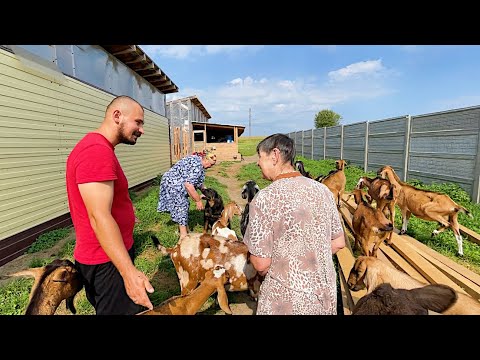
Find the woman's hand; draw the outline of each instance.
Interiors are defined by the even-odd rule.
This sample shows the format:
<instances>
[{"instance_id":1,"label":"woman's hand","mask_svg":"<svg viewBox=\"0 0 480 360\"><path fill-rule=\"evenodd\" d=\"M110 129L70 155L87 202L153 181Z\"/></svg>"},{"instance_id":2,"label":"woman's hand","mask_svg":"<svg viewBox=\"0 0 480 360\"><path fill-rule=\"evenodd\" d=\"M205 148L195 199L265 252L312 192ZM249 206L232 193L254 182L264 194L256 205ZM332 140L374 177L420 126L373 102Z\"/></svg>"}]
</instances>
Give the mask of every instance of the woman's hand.
<instances>
[{"instance_id":1,"label":"woman's hand","mask_svg":"<svg viewBox=\"0 0 480 360\"><path fill-rule=\"evenodd\" d=\"M197 201L196 202L196 209L198 210L202 210L204 209L204 205L201 199Z\"/></svg>"}]
</instances>

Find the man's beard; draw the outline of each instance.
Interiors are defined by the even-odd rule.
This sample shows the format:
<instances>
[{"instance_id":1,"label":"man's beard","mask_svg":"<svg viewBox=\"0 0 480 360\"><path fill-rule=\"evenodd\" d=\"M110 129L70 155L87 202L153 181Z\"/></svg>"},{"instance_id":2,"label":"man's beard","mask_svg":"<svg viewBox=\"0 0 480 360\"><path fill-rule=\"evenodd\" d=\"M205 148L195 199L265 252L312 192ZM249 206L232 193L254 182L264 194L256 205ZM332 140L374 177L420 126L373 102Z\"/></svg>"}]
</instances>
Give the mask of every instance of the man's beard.
<instances>
[{"instance_id":1,"label":"man's beard","mask_svg":"<svg viewBox=\"0 0 480 360\"><path fill-rule=\"evenodd\" d=\"M137 131L136 131L132 134L130 138L125 135L123 125L120 129L119 140L120 143L131 145L135 145L137 140L141 135L141 133ZM132 136L136 136L136 138L131 138Z\"/></svg>"}]
</instances>

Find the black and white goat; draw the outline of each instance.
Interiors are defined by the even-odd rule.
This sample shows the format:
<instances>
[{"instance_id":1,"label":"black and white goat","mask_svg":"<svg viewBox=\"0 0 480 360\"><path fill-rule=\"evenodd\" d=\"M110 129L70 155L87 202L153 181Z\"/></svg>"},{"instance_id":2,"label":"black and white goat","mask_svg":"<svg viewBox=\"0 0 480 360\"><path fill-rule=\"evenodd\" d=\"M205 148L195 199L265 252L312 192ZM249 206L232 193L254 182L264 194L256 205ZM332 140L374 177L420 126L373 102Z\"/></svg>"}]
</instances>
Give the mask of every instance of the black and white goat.
<instances>
[{"instance_id":1,"label":"black and white goat","mask_svg":"<svg viewBox=\"0 0 480 360\"><path fill-rule=\"evenodd\" d=\"M246 230L249 220L249 205L258 191L260 191L260 189L256 183L252 180L248 180L244 185L242 189L242 193L241 194L243 199L247 199L247 203L243 211L240 223L242 238L245 234Z\"/></svg>"},{"instance_id":2,"label":"black and white goat","mask_svg":"<svg viewBox=\"0 0 480 360\"><path fill-rule=\"evenodd\" d=\"M206 201L204 209L204 233L207 233L209 227L211 228L216 221L220 219L222 212L224 209L224 205L222 197L218 193L215 189L211 188L205 188L201 190L203 196Z\"/></svg>"}]
</instances>

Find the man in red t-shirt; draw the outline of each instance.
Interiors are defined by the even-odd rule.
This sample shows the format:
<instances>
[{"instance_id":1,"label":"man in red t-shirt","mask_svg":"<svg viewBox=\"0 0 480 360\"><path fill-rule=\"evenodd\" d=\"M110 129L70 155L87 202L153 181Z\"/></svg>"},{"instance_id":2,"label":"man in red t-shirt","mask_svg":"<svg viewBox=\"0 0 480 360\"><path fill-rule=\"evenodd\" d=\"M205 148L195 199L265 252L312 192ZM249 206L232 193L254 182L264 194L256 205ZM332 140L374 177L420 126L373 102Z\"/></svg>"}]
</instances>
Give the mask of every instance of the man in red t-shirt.
<instances>
[{"instance_id":1,"label":"man in red t-shirt","mask_svg":"<svg viewBox=\"0 0 480 360\"><path fill-rule=\"evenodd\" d=\"M134 145L137 139L143 134L144 110L138 102L127 96L118 96L107 106L104 120L98 129L89 133L77 143L67 159L66 170L66 183L70 212L76 235L76 242L74 252L75 264L83 277L87 298L95 309L97 315L135 314L147 308L153 308L146 291L152 293L154 290L147 277L134 266L133 230L135 222L134 208L128 192L128 182L113 149L120 143Z\"/></svg>"}]
</instances>

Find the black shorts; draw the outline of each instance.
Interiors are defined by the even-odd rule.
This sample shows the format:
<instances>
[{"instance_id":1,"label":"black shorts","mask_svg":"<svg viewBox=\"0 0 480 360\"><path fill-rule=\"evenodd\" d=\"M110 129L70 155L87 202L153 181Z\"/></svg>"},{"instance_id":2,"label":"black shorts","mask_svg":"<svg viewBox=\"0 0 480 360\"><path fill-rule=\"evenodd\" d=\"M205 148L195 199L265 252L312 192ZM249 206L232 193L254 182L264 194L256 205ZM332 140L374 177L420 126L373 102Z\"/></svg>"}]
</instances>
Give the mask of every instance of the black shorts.
<instances>
[{"instance_id":1,"label":"black shorts","mask_svg":"<svg viewBox=\"0 0 480 360\"><path fill-rule=\"evenodd\" d=\"M75 266L82 275L87 299L95 309L97 315L133 315L146 309L145 307L135 304L129 297L126 292L123 279L115 266L111 262L95 265L84 265L75 260ZM133 262L134 256L134 246L128 252Z\"/></svg>"}]
</instances>

